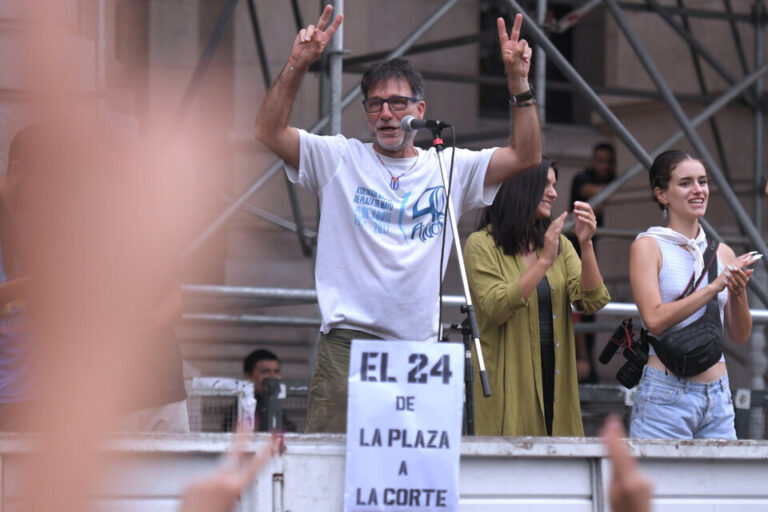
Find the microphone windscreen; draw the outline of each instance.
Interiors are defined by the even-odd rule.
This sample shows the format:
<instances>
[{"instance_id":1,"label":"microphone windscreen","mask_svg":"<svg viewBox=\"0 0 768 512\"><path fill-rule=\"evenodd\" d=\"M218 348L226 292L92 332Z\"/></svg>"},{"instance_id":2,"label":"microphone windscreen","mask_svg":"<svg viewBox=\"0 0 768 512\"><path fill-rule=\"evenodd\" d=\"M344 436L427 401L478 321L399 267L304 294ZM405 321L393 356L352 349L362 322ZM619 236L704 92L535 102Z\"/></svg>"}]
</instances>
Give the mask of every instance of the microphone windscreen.
<instances>
[{"instance_id":1,"label":"microphone windscreen","mask_svg":"<svg viewBox=\"0 0 768 512\"><path fill-rule=\"evenodd\" d=\"M407 115L402 118L401 123L401 129L406 132L410 132L415 130L414 129L411 124L411 123L415 118L415 117L411 115Z\"/></svg>"}]
</instances>

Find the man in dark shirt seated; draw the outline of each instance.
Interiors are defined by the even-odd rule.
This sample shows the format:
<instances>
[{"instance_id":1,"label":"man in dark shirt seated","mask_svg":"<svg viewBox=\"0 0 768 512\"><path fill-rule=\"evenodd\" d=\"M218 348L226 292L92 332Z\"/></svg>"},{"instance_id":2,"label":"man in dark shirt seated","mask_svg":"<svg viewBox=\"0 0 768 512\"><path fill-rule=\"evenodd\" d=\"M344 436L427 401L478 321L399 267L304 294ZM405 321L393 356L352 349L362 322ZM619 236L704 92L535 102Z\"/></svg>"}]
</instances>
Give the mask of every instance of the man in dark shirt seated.
<instances>
[{"instance_id":1,"label":"man in dark shirt seated","mask_svg":"<svg viewBox=\"0 0 768 512\"><path fill-rule=\"evenodd\" d=\"M278 357L270 351L265 349L260 349L252 352L245 358L243 369L245 378L253 382L256 401L256 416L257 422L255 426L255 430L262 431L270 430L268 426L268 408L269 402L263 391L263 383L264 379L281 379L281 366ZM283 410L282 415L282 429L291 433L296 431L296 425L288 418Z\"/></svg>"},{"instance_id":2,"label":"man in dark shirt seated","mask_svg":"<svg viewBox=\"0 0 768 512\"><path fill-rule=\"evenodd\" d=\"M609 143L603 142L598 144L594 147L589 167L574 177L571 189L571 199L570 204L572 205L574 201L582 201L586 202L604 189L616 176L615 172L616 162L615 147ZM602 205L593 208L597 217L597 223L598 227L602 227L603 221L602 215L604 210Z\"/></svg>"}]
</instances>

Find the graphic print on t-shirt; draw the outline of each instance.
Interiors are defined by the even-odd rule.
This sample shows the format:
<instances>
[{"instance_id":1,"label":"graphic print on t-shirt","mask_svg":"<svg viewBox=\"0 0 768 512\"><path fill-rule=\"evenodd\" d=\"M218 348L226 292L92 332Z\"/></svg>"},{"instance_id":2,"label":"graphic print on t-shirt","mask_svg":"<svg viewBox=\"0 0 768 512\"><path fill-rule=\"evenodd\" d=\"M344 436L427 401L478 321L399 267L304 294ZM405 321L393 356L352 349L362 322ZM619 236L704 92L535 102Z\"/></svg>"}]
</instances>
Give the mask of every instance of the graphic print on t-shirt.
<instances>
[{"instance_id":1,"label":"graphic print on t-shirt","mask_svg":"<svg viewBox=\"0 0 768 512\"><path fill-rule=\"evenodd\" d=\"M369 188L358 186L353 199L354 204L355 218L355 225L372 231L377 234L385 234L389 233L394 207L393 203L375 191Z\"/></svg>"},{"instance_id":2,"label":"graphic print on t-shirt","mask_svg":"<svg viewBox=\"0 0 768 512\"><path fill-rule=\"evenodd\" d=\"M444 226L445 208L446 198L444 186L439 186L431 187L424 190L415 203L412 210L412 219L417 222L411 232L410 239L417 239L424 242L441 234Z\"/></svg>"},{"instance_id":3,"label":"graphic print on t-shirt","mask_svg":"<svg viewBox=\"0 0 768 512\"><path fill-rule=\"evenodd\" d=\"M406 193L400 202L397 213L393 202L371 188L360 186L356 188L353 199L354 207L354 224L359 228L365 229L377 235L385 235L389 233L392 225L396 223L405 243L415 240L425 243L441 234L444 228L446 196L444 186L440 185L427 188L420 193L412 204L409 200L415 195L411 192Z\"/></svg>"}]
</instances>

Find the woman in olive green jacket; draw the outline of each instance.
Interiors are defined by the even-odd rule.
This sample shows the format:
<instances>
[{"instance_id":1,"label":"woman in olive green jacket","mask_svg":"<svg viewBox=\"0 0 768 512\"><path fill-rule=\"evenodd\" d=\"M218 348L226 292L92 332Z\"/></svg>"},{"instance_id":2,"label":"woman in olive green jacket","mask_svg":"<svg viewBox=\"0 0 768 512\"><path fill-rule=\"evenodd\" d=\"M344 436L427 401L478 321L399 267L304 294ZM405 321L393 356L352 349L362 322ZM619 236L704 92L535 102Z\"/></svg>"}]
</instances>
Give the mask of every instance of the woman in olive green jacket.
<instances>
[{"instance_id":1,"label":"woman in olive green jacket","mask_svg":"<svg viewBox=\"0 0 768 512\"><path fill-rule=\"evenodd\" d=\"M584 436L579 402L571 303L582 313L595 313L610 300L596 261L592 240L596 225L595 215L588 203L574 202L575 231L581 250L581 262L570 241L561 234L567 211L552 220L552 207L557 196L555 188L557 173L552 161L544 159L540 165L502 184L493 204L484 210L480 229L469 237L464 251L470 287L479 325L482 348L491 389L491 398L484 398L480 389L475 388L475 413L476 433L480 435L531 435Z\"/></svg>"}]
</instances>

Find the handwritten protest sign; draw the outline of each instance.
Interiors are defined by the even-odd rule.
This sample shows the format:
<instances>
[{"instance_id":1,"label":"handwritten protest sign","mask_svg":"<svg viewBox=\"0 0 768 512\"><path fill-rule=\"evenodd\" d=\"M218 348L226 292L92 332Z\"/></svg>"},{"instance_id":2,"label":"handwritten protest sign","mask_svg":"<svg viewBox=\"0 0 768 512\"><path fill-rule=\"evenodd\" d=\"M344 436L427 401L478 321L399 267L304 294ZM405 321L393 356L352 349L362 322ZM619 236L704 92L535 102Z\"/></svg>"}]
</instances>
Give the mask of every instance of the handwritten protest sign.
<instances>
[{"instance_id":1,"label":"handwritten protest sign","mask_svg":"<svg viewBox=\"0 0 768 512\"><path fill-rule=\"evenodd\" d=\"M352 344L350 364L345 491L345 507L347 511L449 511L458 509L458 476L461 434L463 371L463 348L462 344L386 341L356 340Z\"/></svg>"}]
</instances>

